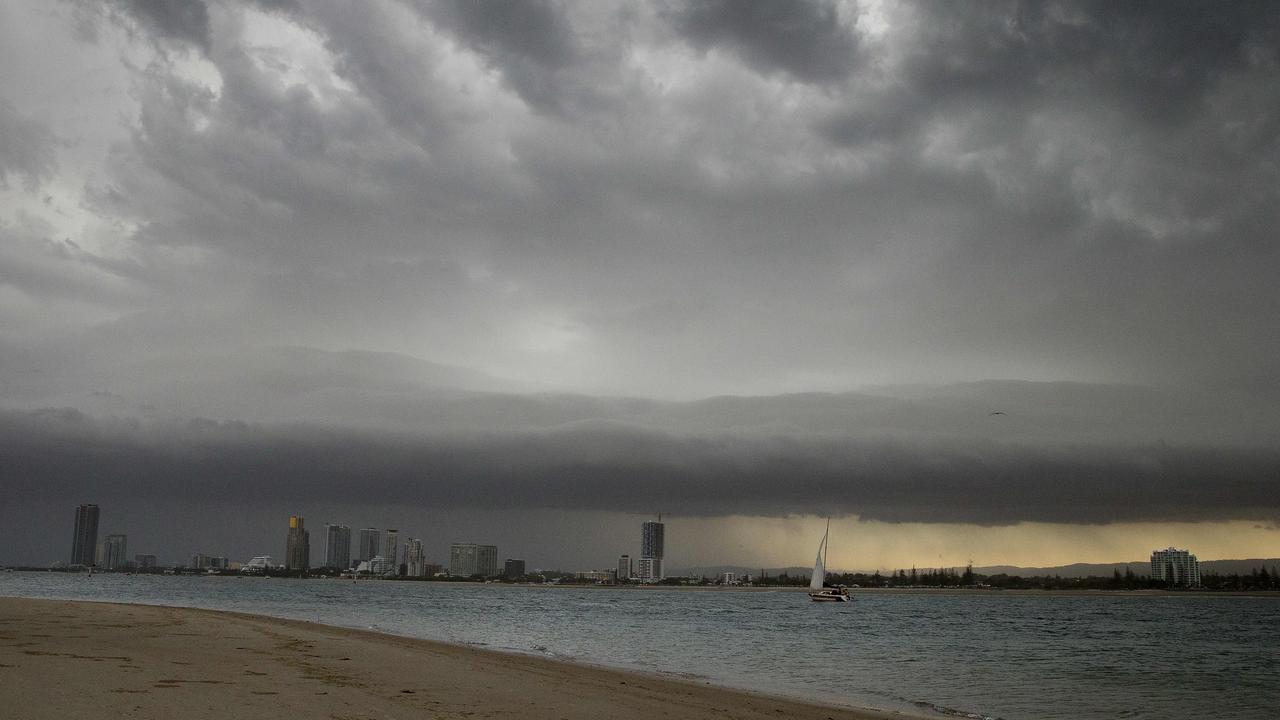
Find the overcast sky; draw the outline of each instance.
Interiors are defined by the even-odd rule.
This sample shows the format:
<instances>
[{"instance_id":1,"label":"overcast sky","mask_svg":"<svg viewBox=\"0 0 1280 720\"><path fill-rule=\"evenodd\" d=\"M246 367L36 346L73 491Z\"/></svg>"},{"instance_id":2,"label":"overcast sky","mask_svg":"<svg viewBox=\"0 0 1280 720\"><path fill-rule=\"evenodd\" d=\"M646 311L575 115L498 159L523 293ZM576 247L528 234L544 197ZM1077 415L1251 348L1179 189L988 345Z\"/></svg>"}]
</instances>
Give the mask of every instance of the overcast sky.
<instances>
[{"instance_id":1,"label":"overcast sky","mask_svg":"<svg viewBox=\"0 0 1280 720\"><path fill-rule=\"evenodd\" d=\"M678 539L668 563L804 564L820 517L834 514L851 542L831 550L847 566L1023 562L1140 559L1158 544L1200 545L1203 556L1280 556L1280 209L1280 7L1274 3L544 2L0 2L0 490L0 562L50 562L68 554L74 504L101 503L105 531L131 531L131 552L282 555L284 515L307 510L309 524L392 525L433 540L438 561L451 540L495 537L536 564L608 565L612 554L637 550L640 518L669 512Z\"/></svg>"}]
</instances>

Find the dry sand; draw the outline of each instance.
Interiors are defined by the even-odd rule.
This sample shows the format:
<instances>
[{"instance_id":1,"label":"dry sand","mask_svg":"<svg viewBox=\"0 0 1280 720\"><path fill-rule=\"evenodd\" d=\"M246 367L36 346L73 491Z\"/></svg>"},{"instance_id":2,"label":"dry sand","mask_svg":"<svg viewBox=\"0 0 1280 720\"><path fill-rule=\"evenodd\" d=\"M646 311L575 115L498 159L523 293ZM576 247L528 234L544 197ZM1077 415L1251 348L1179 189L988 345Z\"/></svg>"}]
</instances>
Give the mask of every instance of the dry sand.
<instances>
[{"instance_id":1,"label":"dry sand","mask_svg":"<svg viewBox=\"0 0 1280 720\"><path fill-rule=\"evenodd\" d=\"M338 719L481 718L573 719L644 718L801 718L845 720L904 717L900 714L826 707L664 678L309 623L214 611L134 605L0 598L0 716L9 720L116 718L237 718Z\"/></svg>"}]
</instances>

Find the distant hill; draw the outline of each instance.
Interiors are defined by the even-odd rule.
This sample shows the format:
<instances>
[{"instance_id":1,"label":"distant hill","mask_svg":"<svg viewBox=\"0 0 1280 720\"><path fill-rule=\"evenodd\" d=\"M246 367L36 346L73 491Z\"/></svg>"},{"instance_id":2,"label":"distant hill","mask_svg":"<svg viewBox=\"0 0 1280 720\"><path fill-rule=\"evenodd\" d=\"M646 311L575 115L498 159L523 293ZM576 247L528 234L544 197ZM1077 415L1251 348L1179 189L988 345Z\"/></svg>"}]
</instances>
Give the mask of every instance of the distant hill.
<instances>
[{"instance_id":1,"label":"distant hill","mask_svg":"<svg viewBox=\"0 0 1280 720\"><path fill-rule=\"evenodd\" d=\"M716 566L701 566L672 570L668 570L668 575L715 578L723 572L734 572L740 576L749 575L757 578L763 569L759 567L752 568L743 566L718 565ZM782 568L763 568L770 578L784 573L794 576L800 575L807 576L812 573L812 567L793 566Z\"/></svg>"},{"instance_id":2,"label":"distant hill","mask_svg":"<svg viewBox=\"0 0 1280 720\"><path fill-rule=\"evenodd\" d=\"M1132 561L1115 563L1077 563L1060 566L1043 567L995 566L974 567L974 572L981 575L997 575L1001 574L1025 577L1041 576L1086 577L1111 576L1116 569L1123 574L1127 569L1138 575L1150 575L1150 561ZM1202 562L1202 572L1206 565Z\"/></svg>"},{"instance_id":3,"label":"distant hill","mask_svg":"<svg viewBox=\"0 0 1280 720\"><path fill-rule=\"evenodd\" d=\"M1137 575L1150 575L1150 561L1133 561L1128 562L1094 564L1084 563L1047 567L990 566L973 568L975 573L983 575L1003 574L1026 577L1052 575L1068 577L1110 576L1116 569L1123 573L1128 569ZM1233 559L1200 561L1201 573L1238 574L1246 574L1265 565L1269 572L1273 566L1280 567L1280 559L1272 558L1263 559Z\"/></svg>"},{"instance_id":4,"label":"distant hill","mask_svg":"<svg viewBox=\"0 0 1280 720\"><path fill-rule=\"evenodd\" d=\"M1216 572L1220 574L1245 574L1264 566L1271 572L1274 568L1280 568L1280 559L1273 558L1265 559L1223 560L1206 561L1200 563L1202 572Z\"/></svg>"}]
</instances>

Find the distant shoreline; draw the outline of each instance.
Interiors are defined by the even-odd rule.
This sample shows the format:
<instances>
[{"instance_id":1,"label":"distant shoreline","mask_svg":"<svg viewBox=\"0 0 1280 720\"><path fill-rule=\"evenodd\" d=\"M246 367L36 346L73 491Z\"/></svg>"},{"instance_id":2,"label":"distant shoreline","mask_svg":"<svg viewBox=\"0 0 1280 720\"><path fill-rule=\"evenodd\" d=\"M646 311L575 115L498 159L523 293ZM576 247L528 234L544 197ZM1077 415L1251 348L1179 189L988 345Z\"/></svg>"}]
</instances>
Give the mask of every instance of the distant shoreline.
<instances>
[{"instance_id":1,"label":"distant shoreline","mask_svg":"<svg viewBox=\"0 0 1280 720\"><path fill-rule=\"evenodd\" d=\"M597 591L655 591L668 590L686 592L807 592L808 586L745 586L633 584L616 585L604 584L479 582L460 580L414 580L367 578L358 579L317 576L303 578L229 574L220 575L141 573L146 576L218 579L379 583L422 583L443 587L484 587L557 590L566 589L583 589ZM848 590L853 596L882 595L1008 596L1033 597L1245 597L1280 599L1280 590L1189 590L1139 589L1111 590L1091 588L1085 589L1046 589L1028 588L1008 589L996 588L918 587L852 588ZM43 573L49 570L25 568L13 568L14 573ZM96 575L128 577L131 573L109 572Z\"/></svg>"}]
</instances>

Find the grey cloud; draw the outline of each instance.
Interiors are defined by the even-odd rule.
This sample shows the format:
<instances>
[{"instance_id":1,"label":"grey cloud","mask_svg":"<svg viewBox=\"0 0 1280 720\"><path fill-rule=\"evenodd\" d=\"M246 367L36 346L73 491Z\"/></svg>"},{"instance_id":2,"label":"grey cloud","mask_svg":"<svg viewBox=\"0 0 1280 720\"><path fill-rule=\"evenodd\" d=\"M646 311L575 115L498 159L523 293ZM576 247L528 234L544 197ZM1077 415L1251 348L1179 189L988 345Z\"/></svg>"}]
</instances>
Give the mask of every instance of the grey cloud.
<instances>
[{"instance_id":1,"label":"grey cloud","mask_svg":"<svg viewBox=\"0 0 1280 720\"><path fill-rule=\"evenodd\" d=\"M480 2L461 0L441 0L424 4L424 11L437 25L454 33L463 43L485 56L531 106L542 109L558 109L563 78L556 73L578 60L579 53L571 25L562 4L548 0L521 2L513 0L484 0Z\"/></svg>"},{"instance_id":2,"label":"grey cloud","mask_svg":"<svg viewBox=\"0 0 1280 720\"><path fill-rule=\"evenodd\" d=\"M283 507L304 498L340 505L400 503L430 508L642 512L659 508L682 515L855 514L884 521L1006 523L1029 521L1089 523L1273 518L1280 450L1270 429L1280 422L1273 405L1261 400L1167 388L1012 382L874 388L861 393L715 398L693 402L496 392L503 380L396 356L281 348L256 356L191 358L184 374L156 365L131 371L148 382L78 390L77 404L98 407L99 417L71 408L0 412L5 484L15 502L94 495L122 502L151 495L195 503L250 496ZM173 420L173 412L193 408L219 409L224 419ZM155 400L165 404L146 413L129 409Z\"/></svg>"},{"instance_id":3,"label":"grey cloud","mask_svg":"<svg viewBox=\"0 0 1280 720\"><path fill-rule=\"evenodd\" d=\"M206 89L175 77L146 77L141 88L143 111L131 153L143 162L141 172L120 174L114 193L101 195L112 211L140 221L137 241L167 246L206 246L282 260L295 252L310 259L348 254L336 238L374 237L404 242L402 231L379 227L394 220L405 225L468 191L462 183L450 186L429 175L420 149L393 134L350 137L356 128L386 128L368 107L352 102L329 112L321 112L316 99L300 88L283 88L265 81L241 53L219 59L224 85L216 101ZM196 132L189 123L192 113L212 114L214 121L206 132ZM426 208L409 202L403 195L426 195L430 186L440 192ZM140 207L121 199L140 193L164 202ZM121 157L121 167L132 167L133 157ZM352 174L358 174L367 180L352 184Z\"/></svg>"},{"instance_id":4,"label":"grey cloud","mask_svg":"<svg viewBox=\"0 0 1280 720\"><path fill-rule=\"evenodd\" d=\"M1274 42L1280 29L1280 15L1270 3L1239 3L1218 9L1194 3L912 3L901 10L902 34L893 40L902 47L901 66L891 70L885 82L890 105L901 103L902 120L920 111L973 109L984 105L1020 115L1042 102L1076 103L1083 111L1114 109L1156 125L1178 124L1198 115L1225 75L1256 70L1275 62Z\"/></svg>"},{"instance_id":5,"label":"grey cloud","mask_svg":"<svg viewBox=\"0 0 1280 720\"><path fill-rule=\"evenodd\" d=\"M1219 9L1199 5L1084 3L923 3L901 7L903 31L892 40L903 56L880 82L816 125L833 142L855 145L888 141L911 145L951 121L961 151L995 158L1022 143L1011 155L1019 157L1072 140L1073 132L1083 131L1118 157L1110 165L1135 165L1141 177L1120 176L1117 182L1144 186L1116 188L1138 205L1160 203L1150 214L1208 216L1224 210L1223 189L1266 169L1255 161L1276 155L1276 96L1263 90L1275 66L1280 17L1274 5L1242 3ZM1050 123L1050 133L1040 134L1035 127L1054 115L1068 122ZM1038 172L1080 172L1078 164L1058 169L1051 164ZM1007 168L1024 178L1037 170ZM1083 159L1073 153L1062 159L1072 164ZM1106 179L1088 178L1105 186Z\"/></svg>"},{"instance_id":6,"label":"grey cloud","mask_svg":"<svg viewBox=\"0 0 1280 720\"><path fill-rule=\"evenodd\" d=\"M301 11L335 54L337 70L360 90L327 107L297 88L286 89L232 49L213 59L224 75L223 95L215 99L158 72L145 79L143 123L132 147L116 163L126 198L120 214L142 222L138 241L216 249L282 266L253 296L268 301L282 278L370 288L359 304L327 310L381 317L374 267L430 268L438 261L480 264L511 295L454 294L492 310L466 315L468 328L499 327L527 307L576 322L599 341L600 367L626 366L628 357L659 356L621 371L649 386L688 377L689 388L716 377L727 382L704 393L747 387L788 362L786 348L802 347L818 373L843 365L894 366L925 337L948 344L952 377L981 377L963 361L966 347L985 347L1019 367L1077 365L1074 377L1121 377L1137 356L1163 380L1203 375L1255 376L1257 333L1230 334L1211 344L1180 347L1187 327L1212 333L1225 308L1251 326L1276 298L1255 276L1274 250L1254 240L1266 225L1274 139L1263 120L1232 123L1231 117L1277 117L1255 93L1242 91L1189 125L1136 139L1131 127L1098 127L1093 104L1071 113L1064 77L1080 63L1064 49L1024 62L1038 34L1068 33L1029 9L1021 25L1009 25L999 10L976 10L951 18L926 18L901 30L915 52L883 93L835 95L828 106L878 107L842 152L796 136L796 128L838 122L817 109L744 125L738 111L751 111L750 87L725 96L730 100L663 108L661 98L640 91L621 106L565 106L563 136L522 118L451 111L466 99L435 73L435 47L389 4L358 11L318 6ZM478 43L507 43L560 72L571 57L553 49L572 45L551 19L537 42L496 33L476 8L477 18L455 25ZM1144 244L1152 232L1192 239L1210 233L1241 246L1229 253L1173 246L1153 251ZM830 154L887 145L865 176L823 167ZM1207 270L1236 282L1212 284L1215 301L1208 304L1176 290ZM665 307L664 316L683 315L650 330L610 320L646 307ZM1079 370L1081 347L1101 347L1110 358L1094 369ZM923 148L938 131L955 142L941 157L925 157ZM434 298L419 309L435 319L459 310ZM704 169L727 163L730 180L722 188ZM1151 312L1183 318L1183 328L1146 321ZM679 359L709 354L721 359L693 369ZM470 136L476 118L483 118L496 135ZM783 172L791 161L816 168L792 178ZM193 112L212 118L203 132L189 126ZM591 68L601 85L618 80L603 66ZM469 343L472 330L443 327L442 332ZM1264 73L1260 64L1239 77L1248 87ZM814 325L792 321L815 310L824 318ZM1104 112L1115 103L1102 93L1093 102ZM1043 107L1062 117L1045 128ZM732 309L757 306L749 321Z\"/></svg>"},{"instance_id":7,"label":"grey cloud","mask_svg":"<svg viewBox=\"0 0 1280 720\"><path fill-rule=\"evenodd\" d=\"M204 0L124 0L121 4L124 9L143 29L154 37L192 45L207 52L210 46L210 22L208 8Z\"/></svg>"},{"instance_id":8,"label":"grey cloud","mask_svg":"<svg viewBox=\"0 0 1280 720\"><path fill-rule=\"evenodd\" d=\"M69 409L3 414L4 482L11 501L108 495L117 503L158 496L202 503L234 497L274 503L318 497L337 503L407 503L436 508L532 508L604 511L641 511L658 507L683 515L857 514L864 518L894 522L961 522L999 524L1027 521L1090 523L1144 520L1196 521L1272 517L1278 508L1273 483L1280 461L1276 449L1094 445L971 444L942 440L855 440L837 437L791 437L728 433L681 435L624 425L591 423L534 433L426 436L363 433L331 428L266 426L204 420L160 426L125 420L97 421Z\"/></svg>"},{"instance_id":9,"label":"grey cloud","mask_svg":"<svg viewBox=\"0 0 1280 720\"><path fill-rule=\"evenodd\" d=\"M355 104L368 106L380 115L382 121L349 128L348 135L357 142L375 139L380 143L402 139L417 145L417 152L404 157L400 167L386 169L420 173L429 164L434 173L451 175L452 182L436 188L442 192L452 187L459 194L482 191L483 186L466 182L468 174L492 169L487 161L496 148L480 144L473 135L476 125L502 124L503 115L490 115L494 109L476 106L469 84L477 79L453 77L442 66L448 47L431 30L427 15L396 3L353 5L305 5L292 16L300 23L322 35L335 60L335 72L358 89Z\"/></svg>"},{"instance_id":10,"label":"grey cloud","mask_svg":"<svg viewBox=\"0 0 1280 720\"><path fill-rule=\"evenodd\" d=\"M1216 9L1192 2L1115 4L1095 1L1078 7L1040 8L1027 4L1020 7L1018 13L1033 20L1025 36L1039 39L1038 47L1032 47L1031 71L1053 65L1059 75L1073 74L1075 92L1098 93L1131 106L1134 112L1155 123L1179 122L1196 113L1226 73L1251 70L1270 53L1272 62L1280 28L1280 14L1272 3L1247 2ZM1078 68L1070 68L1071 60L1083 61Z\"/></svg>"},{"instance_id":11,"label":"grey cloud","mask_svg":"<svg viewBox=\"0 0 1280 720\"><path fill-rule=\"evenodd\" d=\"M67 300L118 307L123 306L145 294L143 287L146 272L134 259L108 257L89 252L70 239L51 237L53 230L49 225L31 217L26 217L8 226L0 225L0 274L0 280L31 297L43 300Z\"/></svg>"},{"instance_id":12,"label":"grey cloud","mask_svg":"<svg viewBox=\"0 0 1280 720\"><path fill-rule=\"evenodd\" d=\"M1280 415L1268 398L1240 392L1068 383L987 382L940 386L871 388L853 393L805 393L757 397L725 396L687 402L551 393L549 389L472 370L389 353L327 352L305 347L236 348L240 341L217 317L192 322L187 311L165 318L143 317L65 344L57 343L19 354L41 373L14 372L8 395L25 407L74 406L95 414L121 415L119 404L91 405L85 398L95 391L110 391L133 406L151 405L159 417L203 416L267 423L309 423L396 433L408 430L432 435L545 432L575 424L603 422L683 435L728 433L791 437L833 436L867 440L886 438L948 438L976 444L1003 442L1036 446L1056 443L1272 446ZM172 346L167 356L138 358L130 348L162 339ZM85 343L96 348L91 357L79 357L72 350ZM995 408L1011 414L1011 422L987 416Z\"/></svg>"},{"instance_id":13,"label":"grey cloud","mask_svg":"<svg viewBox=\"0 0 1280 720\"><path fill-rule=\"evenodd\" d=\"M722 45L739 55L754 68L765 73L782 71L804 82L818 83L839 82L847 78L858 58L858 39L854 32L841 24L836 5L822 0L795 2L740 2L733 0L716 0L707 2L687 2L668 14L674 28L697 47L704 49Z\"/></svg>"},{"instance_id":14,"label":"grey cloud","mask_svg":"<svg viewBox=\"0 0 1280 720\"><path fill-rule=\"evenodd\" d=\"M8 100L0 98L0 191L8 188L10 178L21 178L25 189L32 193L55 173L57 165L56 151L57 139L47 123L23 113Z\"/></svg>"}]
</instances>

